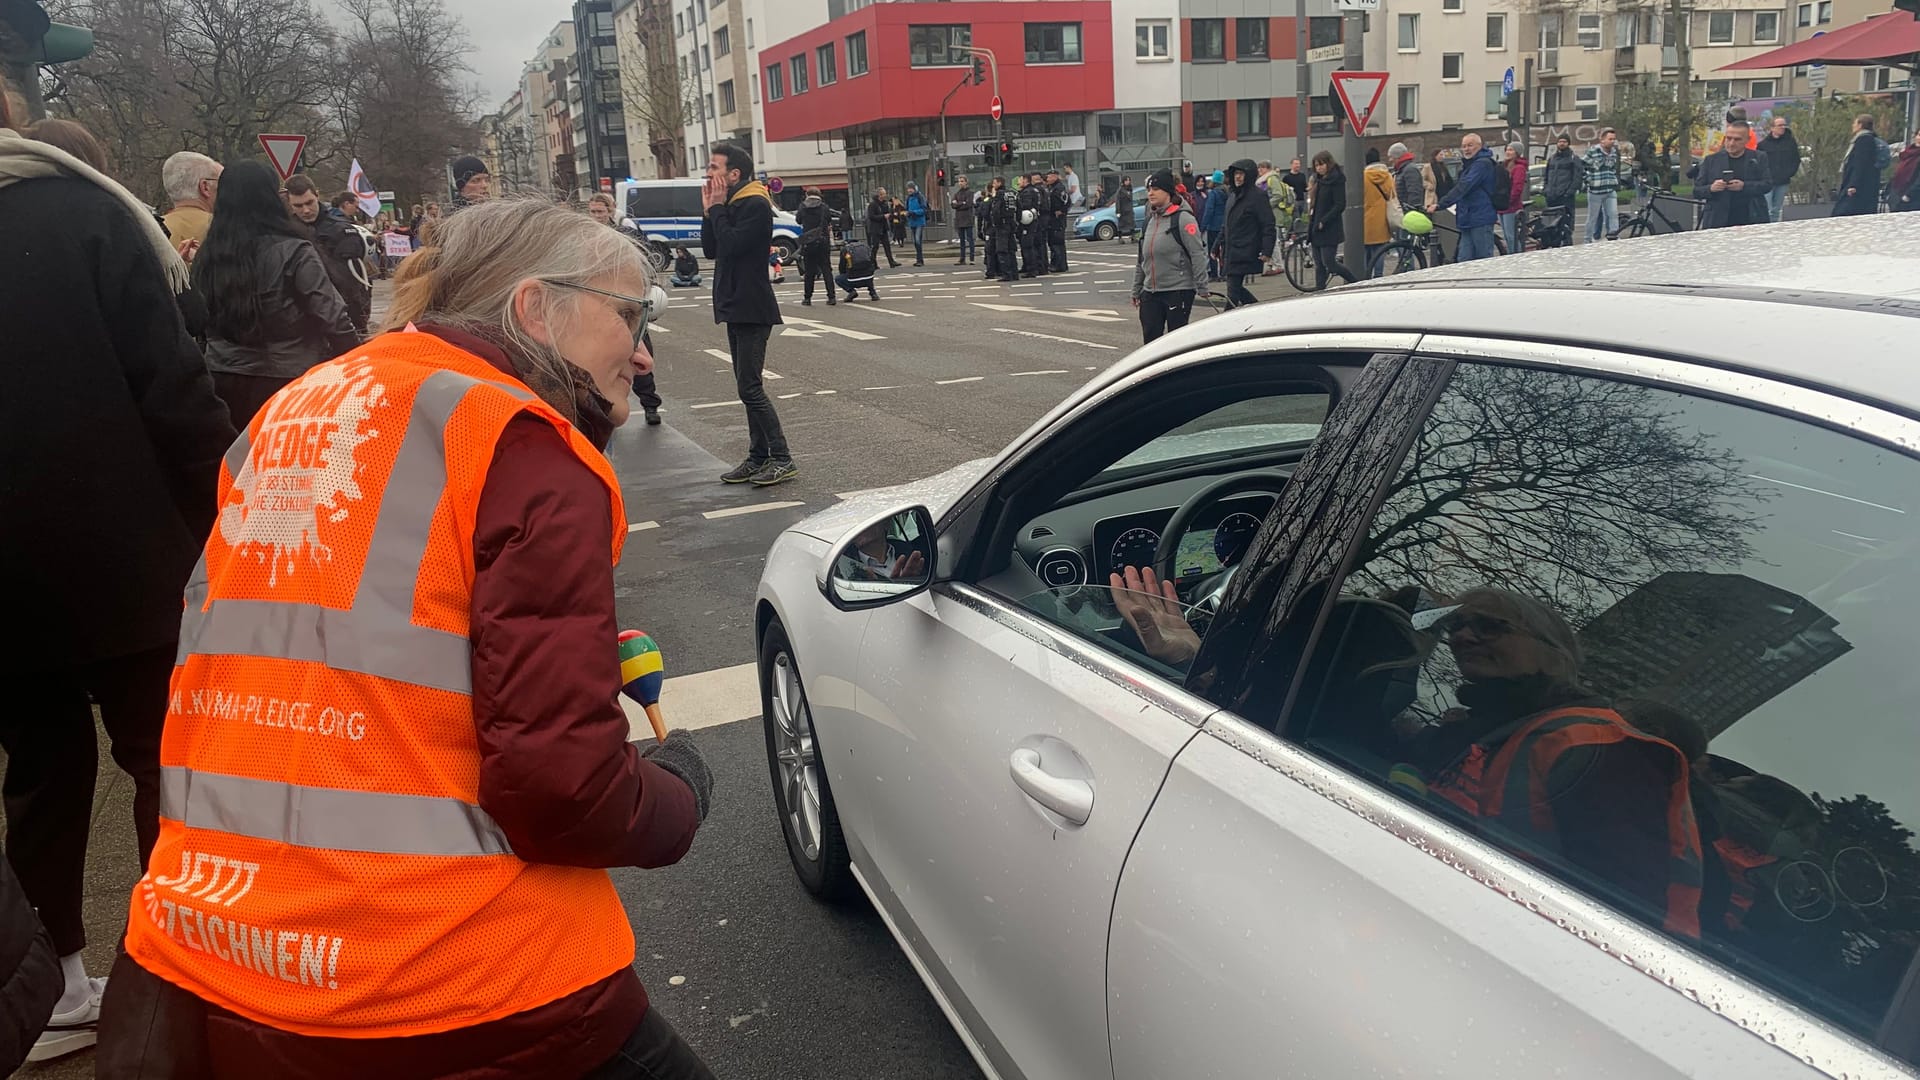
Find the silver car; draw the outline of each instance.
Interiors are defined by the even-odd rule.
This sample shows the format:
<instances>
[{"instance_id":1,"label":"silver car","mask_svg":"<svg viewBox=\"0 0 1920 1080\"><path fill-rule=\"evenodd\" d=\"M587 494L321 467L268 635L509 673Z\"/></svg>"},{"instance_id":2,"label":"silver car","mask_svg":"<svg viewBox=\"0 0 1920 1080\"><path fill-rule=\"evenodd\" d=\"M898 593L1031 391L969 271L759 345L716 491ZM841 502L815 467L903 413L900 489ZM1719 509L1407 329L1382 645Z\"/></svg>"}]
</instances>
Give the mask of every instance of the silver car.
<instances>
[{"instance_id":1,"label":"silver car","mask_svg":"<svg viewBox=\"0 0 1920 1080\"><path fill-rule=\"evenodd\" d=\"M1885 215L1675 236L1490 261L1236 311L1158 340L1092 380L994 458L847 502L783 534L768 556L756 606L767 742L775 799L799 881L820 898L869 897L987 1075L1005 1078L1332 1077L1913 1077L1920 1052L1920 662L1920 232Z\"/></svg>"}]
</instances>

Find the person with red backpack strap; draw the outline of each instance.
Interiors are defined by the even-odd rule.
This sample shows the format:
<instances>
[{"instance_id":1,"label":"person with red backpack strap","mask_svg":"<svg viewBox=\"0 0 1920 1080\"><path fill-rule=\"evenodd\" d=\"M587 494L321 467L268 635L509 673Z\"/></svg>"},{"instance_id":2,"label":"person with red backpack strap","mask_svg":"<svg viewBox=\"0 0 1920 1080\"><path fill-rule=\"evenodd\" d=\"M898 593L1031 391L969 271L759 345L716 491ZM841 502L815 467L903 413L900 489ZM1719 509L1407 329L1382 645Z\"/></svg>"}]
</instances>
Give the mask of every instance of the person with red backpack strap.
<instances>
[{"instance_id":1,"label":"person with red backpack strap","mask_svg":"<svg viewBox=\"0 0 1920 1080\"><path fill-rule=\"evenodd\" d=\"M1151 342L1168 331L1186 326L1196 295L1207 292L1203 243L1197 218L1178 198L1180 185L1169 170L1156 171L1147 181L1147 216L1138 253L1131 300L1139 311L1145 342Z\"/></svg>"}]
</instances>

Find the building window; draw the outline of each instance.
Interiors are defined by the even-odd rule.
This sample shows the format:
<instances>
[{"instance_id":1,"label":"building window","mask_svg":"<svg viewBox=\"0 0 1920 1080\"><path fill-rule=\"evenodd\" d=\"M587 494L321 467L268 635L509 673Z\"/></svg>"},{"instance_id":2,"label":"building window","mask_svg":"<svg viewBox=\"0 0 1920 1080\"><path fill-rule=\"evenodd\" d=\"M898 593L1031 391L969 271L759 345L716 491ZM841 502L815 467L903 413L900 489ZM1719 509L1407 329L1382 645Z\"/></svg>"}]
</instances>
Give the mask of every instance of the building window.
<instances>
[{"instance_id":1,"label":"building window","mask_svg":"<svg viewBox=\"0 0 1920 1080\"><path fill-rule=\"evenodd\" d=\"M1464 0L1442 0L1442 11L1446 13L1460 13L1464 11Z\"/></svg>"},{"instance_id":2,"label":"building window","mask_svg":"<svg viewBox=\"0 0 1920 1080\"><path fill-rule=\"evenodd\" d=\"M1045 23L1025 25L1025 62L1031 64L1082 63L1081 23Z\"/></svg>"},{"instance_id":3,"label":"building window","mask_svg":"<svg viewBox=\"0 0 1920 1080\"><path fill-rule=\"evenodd\" d=\"M1498 118L1503 114L1503 84L1499 81L1493 81L1484 83L1484 115L1488 118Z\"/></svg>"},{"instance_id":4,"label":"building window","mask_svg":"<svg viewBox=\"0 0 1920 1080\"><path fill-rule=\"evenodd\" d=\"M1833 22L1833 5L1832 0L1819 0L1817 7L1817 23L1826 24Z\"/></svg>"},{"instance_id":5,"label":"building window","mask_svg":"<svg viewBox=\"0 0 1920 1080\"><path fill-rule=\"evenodd\" d=\"M776 63L766 67L765 72L767 77L765 83L767 101L781 101L785 95L785 85L784 66Z\"/></svg>"},{"instance_id":6,"label":"building window","mask_svg":"<svg viewBox=\"0 0 1920 1080\"><path fill-rule=\"evenodd\" d=\"M753 19L745 19L746 45L750 50L754 47Z\"/></svg>"},{"instance_id":7,"label":"building window","mask_svg":"<svg viewBox=\"0 0 1920 1080\"><path fill-rule=\"evenodd\" d=\"M910 65L916 67L951 66L966 66L971 64L971 56L964 51L971 43L971 29L969 24L941 24L937 25L914 25L909 27Z\"/></svg>"},{"instance_id":8,"label":"building window","mask_svg":"<svg viewBox=\"0 0 1920 1080\"><path fill-rule=\"evenodd\" d=\"M719 103L719 112L724 115L733 113L737 106L734 81L730 80L719 83L717 88Z\"/></svg>"},{"instance_id":9,"label":"building window","mask_svg":"<svg viewBox=\"0 0 1920 1080\"><path fill-rule=\"evenodd\" d=\"M1723 45L1732 44L1734 39L1734 12L1709 12L1708 17L1708 45Z\"/></svg>"},{"instance_id":10,"label":"building window","mask_svg":"<svg viewBox=\"0 0 1920 1080\"><path fill-rule=\"evenodd\" d=\"M1705 80L1703 94L1705 101L1712 103L1724 103L1732 100L1732 81L1724 79Z\"/></svg>"},{"instance_id":11,"label":"building window","mask_svg":"<svg viewBox=\"0 0 1920 1080\"><path fill-rule=\"evenodd\" d=\"M1170 59L1170 22L1166 20L1138 20L1136 24L1136 59Z\"/></svg>"},{"instance_id":12,"label":"building window","mask_svg":"<svg viewBox=\"0 0 1920 1080\"><path fill-rule=\"evenodd\" d=\"M792 93L796 95L802 94L810 90L809 79L809 64L805 54L793 56L790 60L790 64L792 76Z\"/></svg>"},{"instance_id":13,"label":"building window","mask_svg":"<svg viewBox=\"0 0 1920 1080\"><path fill-rule=\"evenodd\" d=\"M722 26L715 30L712 37L714 54L723 57L730 54L730 27Z\"/></svg>"},{"instance_id":14,"label":"building window","mask_svg":"<svg viewBox=\"0 0 1920 1080\"><path fill-rule=\"evenodd\" d=\"M1225 21L1221 19L1195 19L1191 21L1192 55L1191 59L1196 61L1225 60Z\"/></svg>"},{"instance_id":15,"label":"building window","mask_svg":"<svg viewBox=\"0 0 1920 1080\"><path fill-rule=\"evenodd\" d=\"M752 103L756 105L760 103L759 81L757 74L750 74L750 98Z\"/></svg>"},{"instance_id":16,"label":"building window","mask_svg":"<svg viewBox=\"0 0 1920 1080\"><path fill-rule=\"evenodd\" d=\"M1417 84L1402 84L1397 89L1397 119L1399 123L1409 124L1418 123L1419 88Z\"/></svg>"},{"instance_id":17,"label":"building window","mask_svg":"<svg viewBox=\"0 0 1920 1080\"><path fill-rule=\"evenodd\" d=\"M1193 137L1196 142L1225 140L1226 101L1207 101L1192 103L1193 127Z\"/></svg>"},{"instance_id":18,"label":"building window","mask_svg":"<svg viewBox=\"0 0 1920 1080\"><path fill-rule=\"evenodd\" d=\"M1309 21L1309 49L1318 49L1340 44L1344 42L1343 25L1344 19L1340 16L1310 16Z\"/></svg>"},{"instance_id":19,"label":"building window","mask_svg":"<svg viewBox=\"0 0 1920 1080\"><path fill-rule=\"evenodd\" d=\"M701 70L710 70L711 66L711 52L709 46L703 45L700 48L700 66Z\"/></svg>"},{"instance_id":20,"label":"building window","mask_svg":"<svg viewBox=\"0 0 1920 1080\"><path fill-rule=\"evenodd\" d=\"M1236 107L1236 137L1242 140L1255 137L1264 138L1270 134L1269 117L1270 101L1265 98L1239 100Z\"/></svg>"},{"instance_id":21,"label":"building window","mask_svg":"<svg viewBox=\"0 0 1920 1080\"><path fill-rule=\"evenodd\" d=\"M815 53L818 84L824 87L835 83L838 76L834 43L828 43L817 48Z\"/></svg>"},{"instance_id":22,"label":"building window","mask_svg":"<svg viewBox=\"0 0 1920 1080\"><path fill-rule=\"evenodd\" d=\"M1753 31L1753 44L1776 44L1779 40L1780 12L1754 12Z\"/></svg>"},{"instance_id":23,"label":"building window","mask_svg":"<svg viewBox=\"0 0 1920 1080\"><path fill-rule=\"evenodd\" d=\"M619 57L617 45L600 45L594 47L592 57L594 66L601 70L614 71L618 69Z\"/></svg>"},{"instance_id":24,"label":"building window","mask_svg":"<svg viewBox=\"0 0 1920 1080\"><path fill-rule=\"evenodd\" d=\"M1905 73L1889 67L1863 67L1861 88L1863 92L1878 92L1906 86L1910 80Z\"/></svg>"},{"instance_id":25,"label":"building window","mask_svg":"<svg viewBox=\"0 0 1920 1080\"><path fill-rule=\"evenodd\" d=\"M1463 66L1464 56L1460 53L1444 53L1442 59L1442 79L1446 82L1456 82L1463 80Z\"/></svg>"},{"instance_id":26,"label":"building window","mask_svg":"<svg viewBox=\"0 0 1920 1080\"><path fill-rule=\"evenodd\" d=\"M675 17L675 31L676 37L686 33L685 14L680 12L676 12Z\"/></svg>"},{"instance_id":27,"label":"building window","mask_svg":"<svg viewBox=\"0 0 1920 1080\"><path fill-rule=\"evenodd\" d=\"M1796 27L1806 27L1812 25L1814 14L1814 3L1802 3L1796 7Z\"/></svg>"},{"instance_id":28,"label":"building window","mask_svg":"<svg viewBox=\"0 0 1920 1080\"><path fill-rule=\"evenodd\" d=\"M1419 14L1398 14L1397 19L1397 49L1401 52L1417 52L1419 47Z\"/></svg>"},{"instance_id":29,"label":"building window","mask_svg":"<svg viewBox=\"0 0 1920 1080\"><path fill-rule=\"evenodd\" d=\"M1772 98L1777 95L1777 81L1773 79L1756 79L1751 81L1749 91L1747 96L1752 99L1761 99Z\"/></svg>"},{"instance_id":30,"label":"building window","mask_svg":"<svg viewBox=\"0 0 1920 1080\"><path fill-rule=\"evenodd\" d=\"M1268 57L1268 20L1263 18L1241 18L1236 21L1236 59L1264 58Z\"/></svg>"},{"instance_id":31,"label":"building window","mask_svg":"<svg viewBox=\"0 0 1920 1080\"><path fill-rule=\"evenodd\" d=\"M847 66L849 78L865 74L868 70L867 45L866 31L862 31L846 37L847 55Z\"/></svg>"},{"instance_id":32,"label":"building window","mask_svg":"<svg viewBox=\"0 0 1920 1080\"><path fill-rule=\"evenodd\" d=\"M1599 50L1602 46L1602 15L1598 13L1582 13L1577 15L1577 37L1579 46L1585 50Z\"/></svg>"},{"instance_id":33,"label":"building window","mask_svg":"<svg viewBox=\"0 0 1920 1080\"><path fill-rule=\"evenodd\" d=\"M1504 13L1488 14L1486 18L1485 45L1488 51L1504 51L1507 47L1507 19Z\"/></svg>"},{"instance_id":34,"label":"building window","mask_svg":"<svg viewBox=\"0 0 1920 1080\"><path fill-rule=\"evenodd\" d=\"M704 106L706 118L709 120L715 119L715 104L713 94L708 94L704 96Z\"/></svg>"},{"instance_id":35,"label":"building window","mask_svg":"<svg viewBox=\"0 0 1920 1080\"><path fill-rule=\"evenodd\" d=\"M1582 121L1594 121L1598 118L1600 86L1579 86L1575 88L1575 108Z\"/></svg>"},{"instance_id":36,"label":"building window","mask_svg":"<svg viewBox=\"0 0 1920 1080\"><path fill-rule=\"evenodd\" d=\"M1561 109L1562 88L1558 86L1546 86L1538 89L1538 110L1537 123L1552 123Z\"/></svg>"}]
</instances>

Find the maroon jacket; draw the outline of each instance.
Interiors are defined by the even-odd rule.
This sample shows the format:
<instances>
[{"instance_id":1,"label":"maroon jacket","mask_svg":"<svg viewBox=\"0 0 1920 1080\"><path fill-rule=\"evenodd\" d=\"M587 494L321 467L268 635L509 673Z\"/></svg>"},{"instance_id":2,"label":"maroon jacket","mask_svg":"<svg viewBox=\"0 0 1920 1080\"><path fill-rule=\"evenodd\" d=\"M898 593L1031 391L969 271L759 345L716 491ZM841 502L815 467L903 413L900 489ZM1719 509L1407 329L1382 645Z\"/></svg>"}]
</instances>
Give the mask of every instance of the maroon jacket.
<instances>
[{"instance_id":1,"label":"maroon jacket","mask_svg":"<svg viewBox=\"0 0 1920 1080\"><path fill-rule=\"evenodd\" d=\"M602 557L612 543L609 497L600 478L582 464L547 421L524 415L509 423L496 449L477 512L471 637L474 710L481 753L479 801L525 861L582 867L665 866L685 855L699 822L692 791L682 780L640 756L621 705L612 566ZM218 1076L435 1078L578 1077L613 1057L648 1009L647 994L631 967L563 998L498 1021L433 1035L365 1040L301 1036L210 1008L209 1049ZM498 348L466 334L431 326L422 328L512 374L510 362Z\"/></svg>"}]
</instances>

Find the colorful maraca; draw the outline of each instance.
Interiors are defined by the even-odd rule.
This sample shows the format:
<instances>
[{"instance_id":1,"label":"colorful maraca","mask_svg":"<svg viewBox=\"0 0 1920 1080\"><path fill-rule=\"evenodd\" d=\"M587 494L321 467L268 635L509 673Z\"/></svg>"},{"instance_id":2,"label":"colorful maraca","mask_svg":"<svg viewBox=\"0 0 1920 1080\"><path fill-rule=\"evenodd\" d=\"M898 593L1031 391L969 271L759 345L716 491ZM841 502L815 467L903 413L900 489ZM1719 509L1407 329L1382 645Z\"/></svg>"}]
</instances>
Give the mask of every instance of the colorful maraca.
<instances>
[{"instance_id":1,"label":"colorful maraca","mask_svg":"<svg viewBox=\"0 0 1920 1080\"><path fill-rule=\"evenodd\" d=\"M636 629L619 633L618 641L623 693L637 702L644 708L658 740L664 743L667 733L659 704L664 677L663 658L657 645L649 635Z\"/></svg>"}]
</instances>

